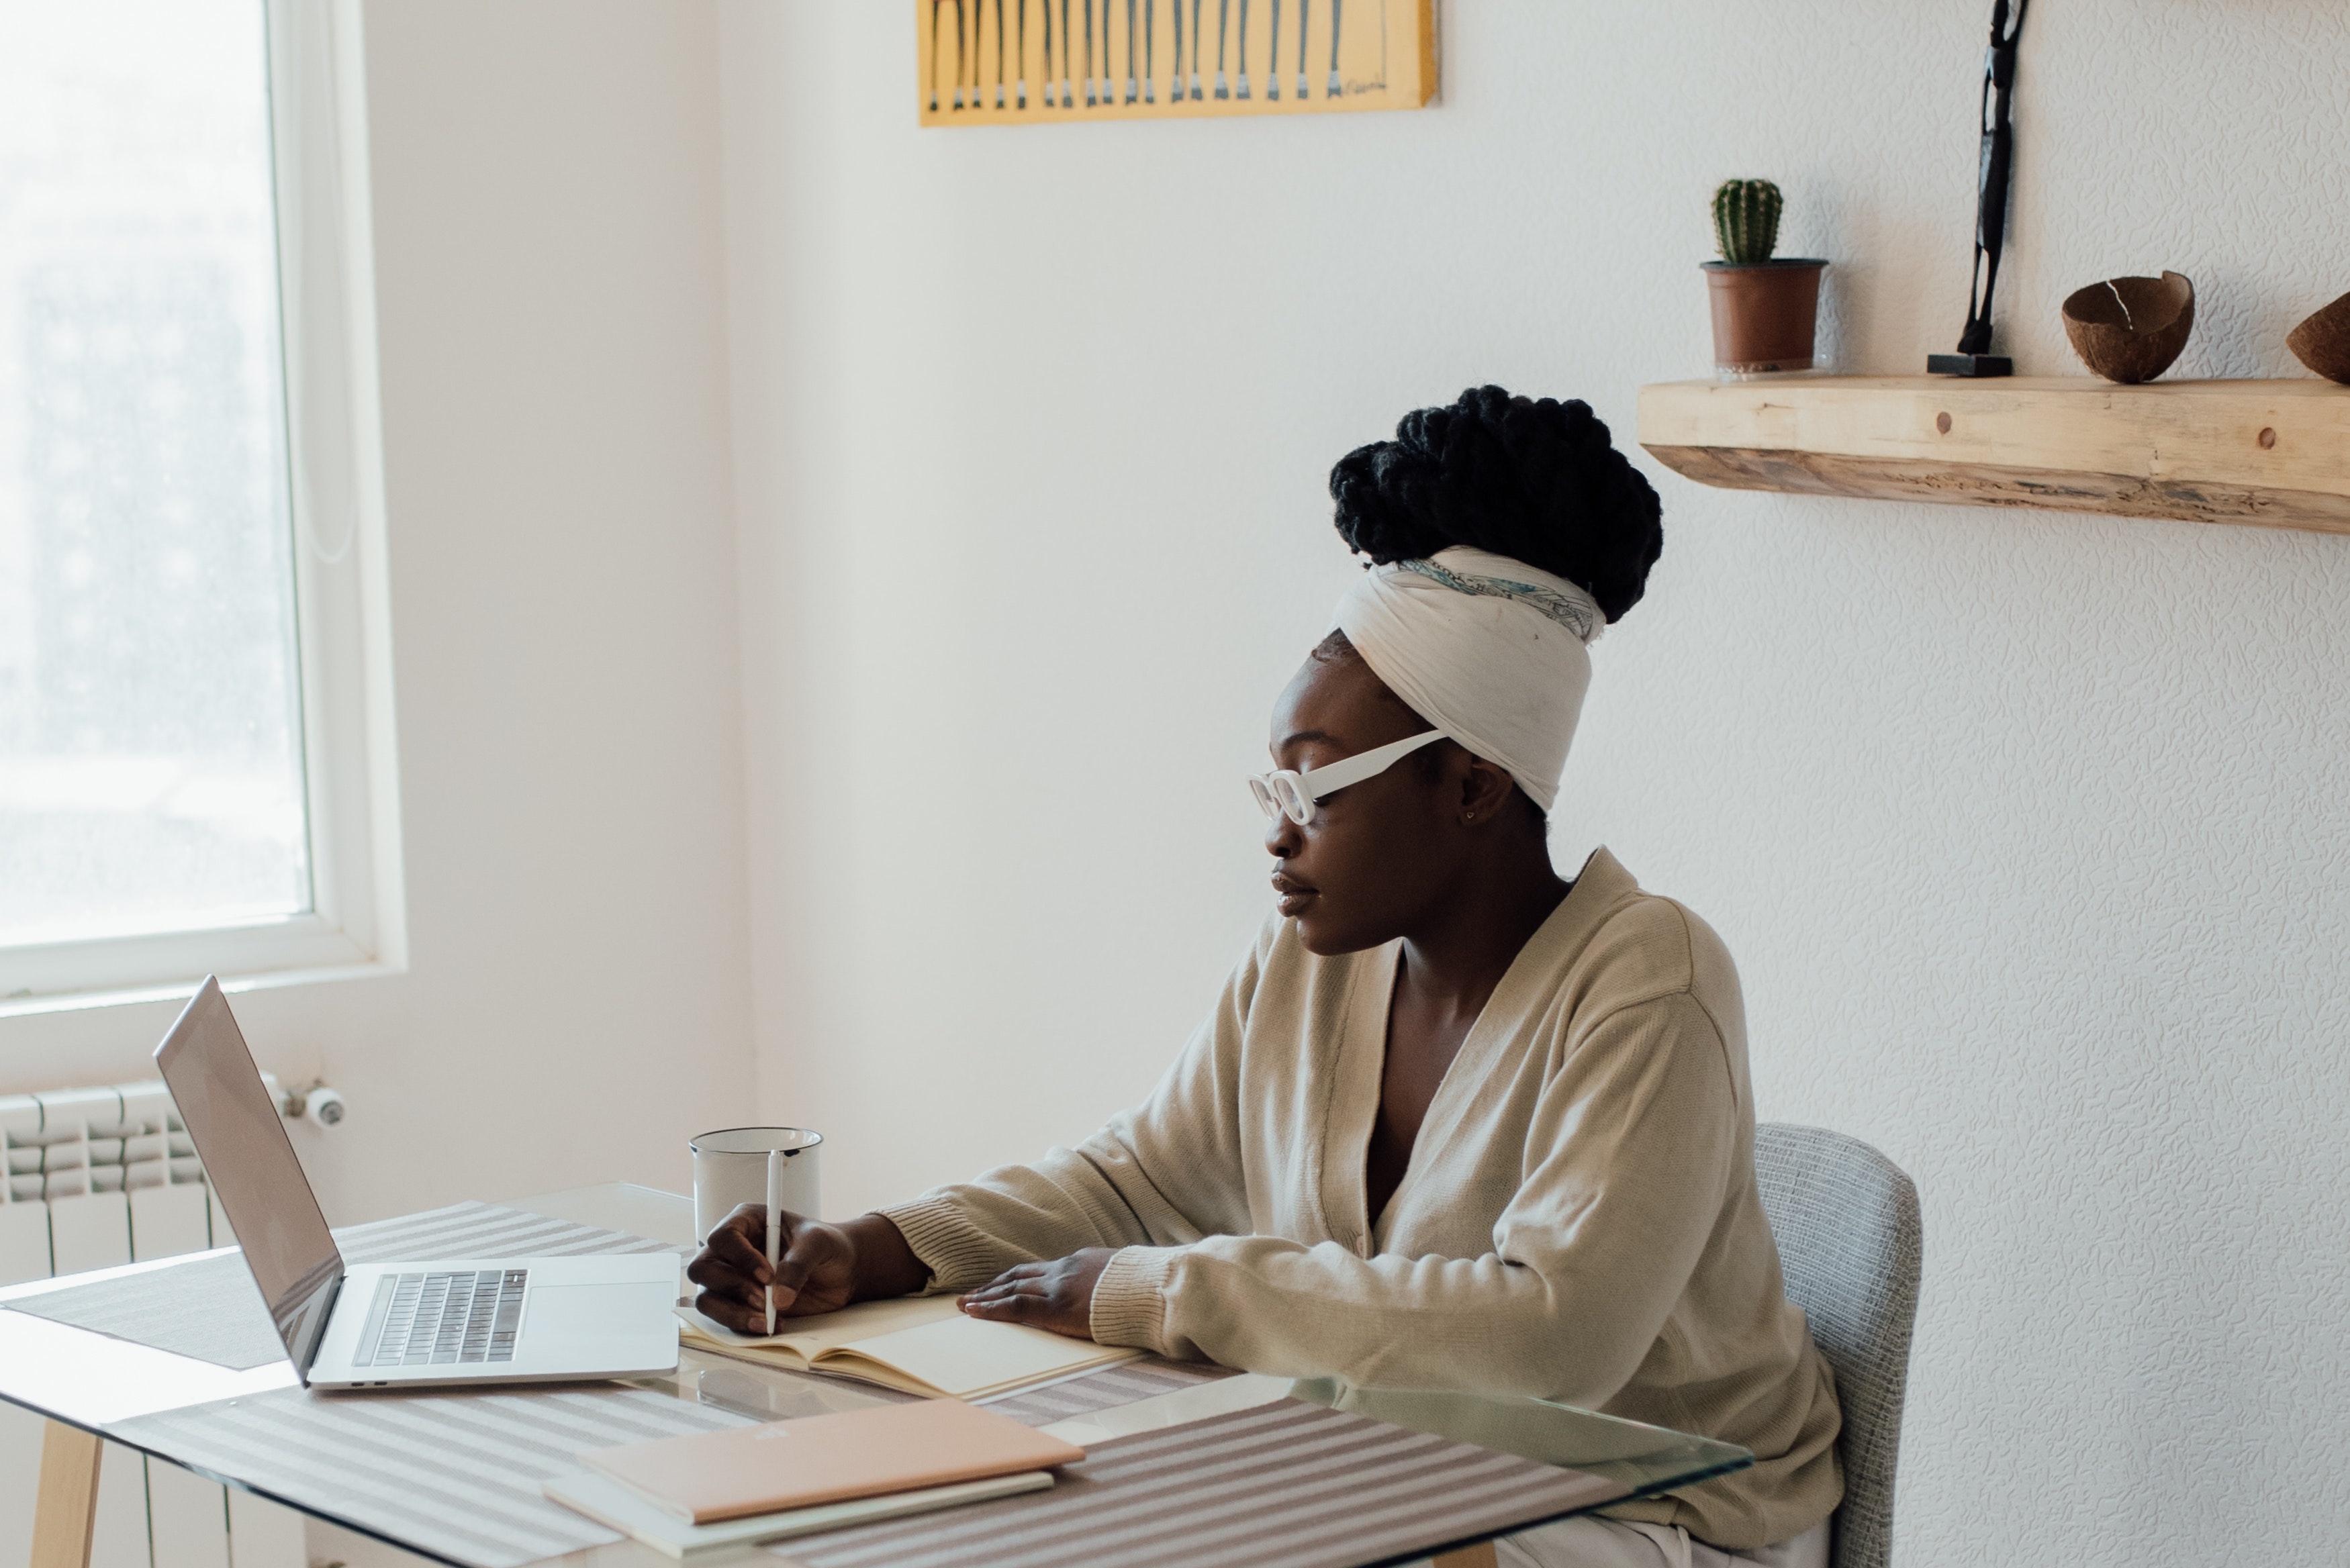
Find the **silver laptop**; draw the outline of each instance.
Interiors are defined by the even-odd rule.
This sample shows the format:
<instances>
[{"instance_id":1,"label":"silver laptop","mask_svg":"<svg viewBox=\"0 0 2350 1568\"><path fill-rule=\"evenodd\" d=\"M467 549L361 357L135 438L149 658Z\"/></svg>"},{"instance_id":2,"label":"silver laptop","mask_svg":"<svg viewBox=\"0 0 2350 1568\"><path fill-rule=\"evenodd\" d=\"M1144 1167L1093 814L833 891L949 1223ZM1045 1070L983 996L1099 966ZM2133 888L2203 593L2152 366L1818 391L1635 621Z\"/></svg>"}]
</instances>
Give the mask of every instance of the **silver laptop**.
<instances>
[{"instance_id":1,"label":"silver laptop","mask_svg":"<svg viewBox=\"0 0 2350 1568\"><path fill-rule=\"evenodd\" d=\"M671 1371L678 1362L677 1259L670 1253L345 1264L217 981L208 977L154 1053L174 1102L295 1367L306 1386L352 1388L619 1377Z\"/></svg>"}]
</instances>

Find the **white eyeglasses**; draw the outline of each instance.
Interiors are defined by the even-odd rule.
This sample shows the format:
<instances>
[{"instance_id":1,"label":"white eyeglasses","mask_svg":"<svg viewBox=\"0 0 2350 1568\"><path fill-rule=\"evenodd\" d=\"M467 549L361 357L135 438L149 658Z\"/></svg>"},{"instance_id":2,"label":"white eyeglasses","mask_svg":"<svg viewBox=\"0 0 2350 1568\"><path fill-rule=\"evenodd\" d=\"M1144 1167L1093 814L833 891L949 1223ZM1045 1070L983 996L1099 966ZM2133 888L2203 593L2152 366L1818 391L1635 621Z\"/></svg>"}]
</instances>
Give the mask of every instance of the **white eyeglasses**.
<instances>
[{"instance_id":1,"label":"white eyeglasses","mask_svg":"<svg viewBox=\"0 0 2350 1568\"><path fill-rule=\"evenodd\" d=\"M1301 826L1312 822L1317 800L1384 772L1401 758L1444 737L1443 732L1433 729L1341 760L1320 768L1303 771L1283 769L1248 778L1250 788L1267 817L1284 814Z\"/></svg>"}]
</instances>

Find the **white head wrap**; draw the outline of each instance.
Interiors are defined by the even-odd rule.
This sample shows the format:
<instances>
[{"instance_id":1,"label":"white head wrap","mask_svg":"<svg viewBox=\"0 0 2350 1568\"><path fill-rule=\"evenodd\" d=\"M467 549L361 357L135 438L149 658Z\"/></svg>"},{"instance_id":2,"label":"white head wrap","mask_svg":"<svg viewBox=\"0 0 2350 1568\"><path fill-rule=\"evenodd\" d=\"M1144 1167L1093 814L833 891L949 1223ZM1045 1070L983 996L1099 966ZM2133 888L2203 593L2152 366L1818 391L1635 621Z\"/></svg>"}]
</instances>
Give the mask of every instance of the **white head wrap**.
<instances>
[{"instance_id":1,"label":"white head wrap","mask_svg":"<svg viewBox=\"0 0 2350 1568\"><path fill-rule=\"evenodd\" d=\"M1372 568L1340 601L1334 620L1376 674L1409 707L1471 753L1502 766L1545 813L1551 810L1591 674L1587 644L1601 634L1606 618L1595 599L1578 586L1508 556L1456 545L1424 560L1400 561Z\"/></svg>"}]
</instances>

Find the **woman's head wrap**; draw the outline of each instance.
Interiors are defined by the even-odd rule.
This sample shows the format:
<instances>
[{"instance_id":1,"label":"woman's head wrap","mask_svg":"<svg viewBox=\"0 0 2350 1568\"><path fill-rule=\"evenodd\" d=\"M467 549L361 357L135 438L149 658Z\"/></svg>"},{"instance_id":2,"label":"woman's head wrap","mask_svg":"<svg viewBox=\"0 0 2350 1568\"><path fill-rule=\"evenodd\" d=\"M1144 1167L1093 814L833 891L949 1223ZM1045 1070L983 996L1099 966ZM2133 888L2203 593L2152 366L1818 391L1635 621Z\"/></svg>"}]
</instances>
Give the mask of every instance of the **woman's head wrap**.
<instances>
[{"instance_id":1,"label":"woman's head wrap","mask_svg":"<svg viewBox=\"0 0 2350 1568\"><path fill-rule=\"evenodd\" d=\"M1408 706L1471 753L1503 768L1546 815L1554 803L1591 673L1587 644L1600 636L1606 618L1593 596L1574 583L1505 556L1454 545L1423 559L1405 559L1373 567L1340 600L1334 621L1372 670Z\"/></svg>"}]
</instances>

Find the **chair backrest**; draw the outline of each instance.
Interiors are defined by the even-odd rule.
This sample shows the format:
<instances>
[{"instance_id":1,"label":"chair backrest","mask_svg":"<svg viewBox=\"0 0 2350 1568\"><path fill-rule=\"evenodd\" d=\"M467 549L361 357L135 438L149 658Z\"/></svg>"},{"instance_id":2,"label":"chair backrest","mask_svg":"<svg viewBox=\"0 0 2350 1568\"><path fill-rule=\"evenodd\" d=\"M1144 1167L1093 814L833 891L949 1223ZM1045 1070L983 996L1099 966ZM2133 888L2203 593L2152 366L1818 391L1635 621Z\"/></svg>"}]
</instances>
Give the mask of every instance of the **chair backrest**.
<instances>
[{"instance_id":1,"label":"chair backrest","mask_svg":"<svg viewBox=\"0 0 2350 1568\"><path fill-rule=\"evenodd\" d=\"M1788 1297L1807 1314L1812 1336L1835 1374L1844 1419L1839 1443L1846 1492L1834 1523L1833 1568L1885 1568L1889 1560L1896 1464L1921 1263L1922 1231L1917 1190L1908 1176L1872 1147L1831 1130L1783 1124L1762 1124L1756 1128L1755 1158L1761 1197L1780 1252Z\"/></svg>"}]
</instances>

